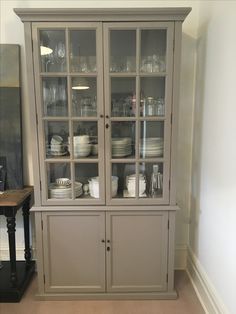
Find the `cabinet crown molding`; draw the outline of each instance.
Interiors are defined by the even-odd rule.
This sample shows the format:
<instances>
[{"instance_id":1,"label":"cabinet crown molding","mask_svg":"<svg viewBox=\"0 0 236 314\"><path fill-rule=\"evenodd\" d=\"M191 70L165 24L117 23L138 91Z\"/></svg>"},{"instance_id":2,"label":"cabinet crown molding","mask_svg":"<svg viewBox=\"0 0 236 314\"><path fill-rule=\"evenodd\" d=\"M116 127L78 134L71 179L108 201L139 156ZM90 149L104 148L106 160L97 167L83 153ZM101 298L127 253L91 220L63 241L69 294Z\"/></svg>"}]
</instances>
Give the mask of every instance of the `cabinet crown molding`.
<instances>
[{"instance_id":1,"label":"cabinet crown molding","mask_svg":"<svg viewBox=\"0 0 236 314\"><path fill-rule=\"evenodd\" d=\"M181 21L183 22L187 15L190 13L191 9L190 7L170 7L166 8L162 7L163 8L115 8L117 9L105 8L90 9L84 8L56 8L58 9L51 8L47 9L43 8L15 8L14 11L20 18L23 22L64 21L90 21L88 20L97 21L141 21L145 20L176 21Z\"/></svg>"}]
</instances>

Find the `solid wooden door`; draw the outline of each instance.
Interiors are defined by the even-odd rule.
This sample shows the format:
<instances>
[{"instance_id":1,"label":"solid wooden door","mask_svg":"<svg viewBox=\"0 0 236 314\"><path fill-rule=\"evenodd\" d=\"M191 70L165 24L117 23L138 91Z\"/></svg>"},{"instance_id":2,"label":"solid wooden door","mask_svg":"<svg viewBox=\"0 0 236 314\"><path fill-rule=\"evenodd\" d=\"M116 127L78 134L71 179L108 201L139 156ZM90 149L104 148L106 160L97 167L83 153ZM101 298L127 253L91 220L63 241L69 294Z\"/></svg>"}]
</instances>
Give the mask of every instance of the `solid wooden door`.
<instances>
[{"instance_id":1,"label":"solid wooden door","mask_svg":"<svg viewBox=\"0 0 236 314\"><path fill-rule=\"evenodd\" d=\"M113 212L107 213L106 219L107 273L107 291L112 292L139 292L150 292L165 291L167 288L167 263L168 231L168 213L159 211L140 211L138 212Z\"/></svg>"},{"instance_id":2,"label":"solid wooden door","mask_svg":"<svg viewBox=\"0 0 236 314\"><path fill-rule=\"evenodd\" d=\"M104 242L105 236L105 217L104 213L94 212L51 212L47 213L43 213L43 231L44 253L45 292L100 292L105 291L105 246Z\"/></svg>"}]
</instances>

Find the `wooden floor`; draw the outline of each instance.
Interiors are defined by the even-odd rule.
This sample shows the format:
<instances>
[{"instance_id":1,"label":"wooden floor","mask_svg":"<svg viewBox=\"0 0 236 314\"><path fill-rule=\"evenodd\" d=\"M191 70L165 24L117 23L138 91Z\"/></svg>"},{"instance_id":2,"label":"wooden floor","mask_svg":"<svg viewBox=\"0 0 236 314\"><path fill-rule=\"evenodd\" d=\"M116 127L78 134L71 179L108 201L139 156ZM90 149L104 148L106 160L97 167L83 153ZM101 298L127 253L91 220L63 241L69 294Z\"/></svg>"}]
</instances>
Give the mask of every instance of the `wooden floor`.
<instances>
[{"instance_id":1,"label":"wooden floor","mask_svg":"<svg viewBox=\"0 0 236 314\"><path fill-rule=\"evenodd\" d=\"M20 303L0 303L0 314L203 314L205 313L185 272L183 271L176 271L176 286L179 296L178 300L146 300L142 301L137 300L133 301L67 301L37 301L33 298L37 288L37 283L36 278L33 280L26 293Z\"/></svg>"}]
</instances>

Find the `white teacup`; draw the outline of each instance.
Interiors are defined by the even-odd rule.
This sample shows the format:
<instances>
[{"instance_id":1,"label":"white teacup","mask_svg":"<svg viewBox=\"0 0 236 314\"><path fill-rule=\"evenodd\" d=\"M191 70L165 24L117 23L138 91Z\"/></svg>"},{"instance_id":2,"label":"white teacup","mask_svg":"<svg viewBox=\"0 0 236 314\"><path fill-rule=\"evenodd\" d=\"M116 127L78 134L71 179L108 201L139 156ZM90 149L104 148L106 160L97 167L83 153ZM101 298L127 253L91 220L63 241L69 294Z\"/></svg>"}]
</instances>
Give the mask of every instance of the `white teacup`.
<instances>
[{"instance_id":1,"label":"white teacup","mask_svg":"<svg viewBox=\"0 0 236 314\"><path fill-rule=\"evenodd\" d=\"M61 144L63 142L63 138L61 136L57 135L53 135L51 139L51 144Z\"/></svg>"}]
</instances>

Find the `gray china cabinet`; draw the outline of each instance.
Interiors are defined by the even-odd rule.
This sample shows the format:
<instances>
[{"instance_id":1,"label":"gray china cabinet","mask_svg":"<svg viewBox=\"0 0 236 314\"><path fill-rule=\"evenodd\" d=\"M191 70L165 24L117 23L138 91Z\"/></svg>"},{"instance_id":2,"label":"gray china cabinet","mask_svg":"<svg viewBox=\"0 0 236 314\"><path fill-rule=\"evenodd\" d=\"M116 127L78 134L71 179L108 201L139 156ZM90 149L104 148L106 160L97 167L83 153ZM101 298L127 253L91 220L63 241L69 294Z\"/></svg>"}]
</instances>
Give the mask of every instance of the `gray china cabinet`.
<instances>
[{"instance_id":1,"label":"gray china cabinet","mask_svg":"<svg viewBox=\"0 0 236 314\"><path fill-rule=\"evenodd\" d=\"M35 211L37 249L38 295L41 299L104 298L175 298L174 281L174 242L176 202L176 158L178 106L182 23L191 8L153 8L142 9L14 9L24 23L29 103L30 101L35 195Z\"/></svg>"}]
</instances>

